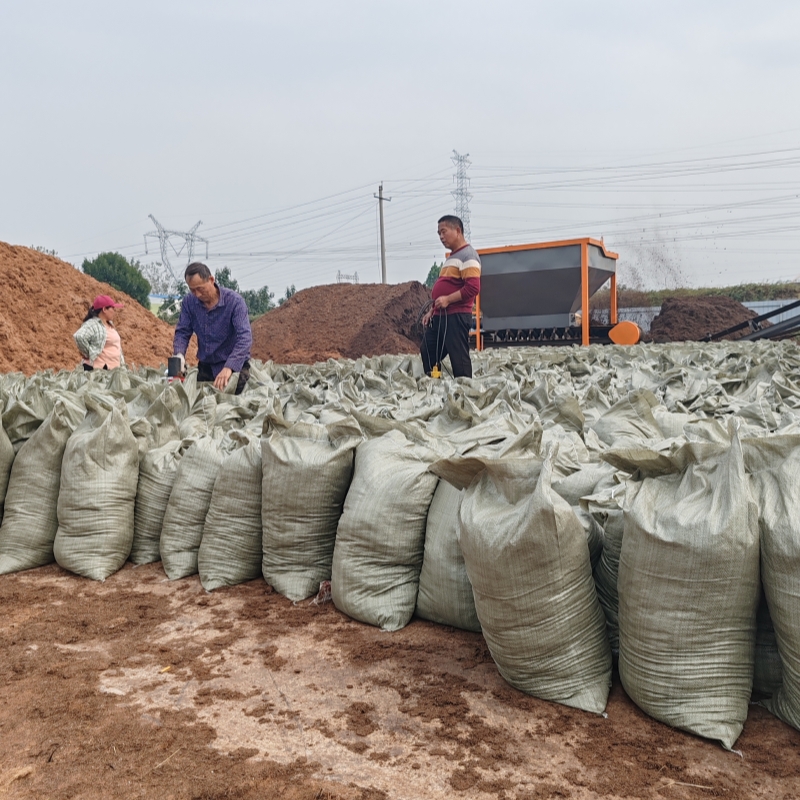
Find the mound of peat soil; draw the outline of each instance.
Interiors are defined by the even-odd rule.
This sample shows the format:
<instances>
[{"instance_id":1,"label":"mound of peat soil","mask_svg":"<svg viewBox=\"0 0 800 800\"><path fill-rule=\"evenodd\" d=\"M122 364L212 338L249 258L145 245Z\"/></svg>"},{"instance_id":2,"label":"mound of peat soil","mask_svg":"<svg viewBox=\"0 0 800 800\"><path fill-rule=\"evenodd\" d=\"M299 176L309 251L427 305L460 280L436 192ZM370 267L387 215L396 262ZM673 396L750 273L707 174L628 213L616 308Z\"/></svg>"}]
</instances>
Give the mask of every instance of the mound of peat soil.
<instances>
[{"instance_id":1,"label":"mound of peat soil","mask_svg":"<svg viewBox=\"0 0 800 800\"><path fill-rule=\"evenodd\" d=\"M700 297L675 297L666 299L662 304L660 312L653 320L648 338L655 342L700 341L708 334L717 332L754 318L757 314L732 298L724 296L702 296ZM746 328L723 338L728 339L736 339L748 333L750 329Z\"/></svg>"},{"instance_id":2,"label":"mound of peat soil","mask_svg":"<svg viewBox=\"0 0 800 800\"><path fill-rule=\"evenodd\" d=\"M253 323L253 357L265 361L270 360L280 363L313 363L331 358L353 358L386 354L419 353L419 333L414 331L421 307L431 298L428 291L419 281L394 285L374 284L337 284L316 286L299 291L280 307L262 316Z\"/></svg>"},{"instance_id":3,"label":"mound of peat soil","mask_svg":"<svg viewBox=\"0 0 800 800\"><path fill-rule=\"evenodd\" d=\"M160 366L172 353L173 328L123 293L83 273L64 261L29 248L0 242L0 284L4 289L3 309L0 315L0 372L20 371L28 374L47 369L73 369L81 360L72 335L79 327L94 297L106 293L126 306L117 313L117 324L126 361L131 365ZM192 362L196 349L193 344L189 355Z\"/></svg>"}]
</instances>

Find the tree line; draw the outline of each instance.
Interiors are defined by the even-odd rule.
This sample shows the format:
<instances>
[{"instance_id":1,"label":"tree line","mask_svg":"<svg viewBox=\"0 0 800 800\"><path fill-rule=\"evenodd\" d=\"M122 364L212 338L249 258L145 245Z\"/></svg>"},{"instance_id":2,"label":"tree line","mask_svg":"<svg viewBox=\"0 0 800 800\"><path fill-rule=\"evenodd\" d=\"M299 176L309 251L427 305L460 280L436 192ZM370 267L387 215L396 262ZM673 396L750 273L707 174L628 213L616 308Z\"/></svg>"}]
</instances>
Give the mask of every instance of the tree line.
<instances>
[{"instance_id":1,"label":"tree line","mask_svg":"<svg viewBox=\"0 0 800 800\"><path fill-rule=\"evenodd\" d=\"M141 305L150 311L151 307L149 297L151 293L167 296L156 313L159 318L174 324L179 316L181 303L187 292L187 287L184 281L173 276L169 269L157 261L143 266L137 259L129 260L119 253L105 252L92 259L84 259L81 269L84 273L129 295ZM237 291L245 301L251 321L257 317L282 304L294 295L296 290L294 285L287 287L283 296L275 304L274 295L266 285L259 289L240 289L238 282L232 276L227 266L215 271L215 279L219 285Z\"/></svg>"}]
</instances>

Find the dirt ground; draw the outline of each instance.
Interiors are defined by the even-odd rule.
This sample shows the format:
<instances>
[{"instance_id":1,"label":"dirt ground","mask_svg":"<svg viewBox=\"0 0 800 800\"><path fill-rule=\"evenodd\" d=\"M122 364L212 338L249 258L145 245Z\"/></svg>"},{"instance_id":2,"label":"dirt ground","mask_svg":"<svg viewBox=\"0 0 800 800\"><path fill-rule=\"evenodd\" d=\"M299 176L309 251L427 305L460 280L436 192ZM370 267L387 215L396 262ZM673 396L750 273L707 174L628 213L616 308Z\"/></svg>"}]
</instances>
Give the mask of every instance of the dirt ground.
<instances>
[{"instance_id":1,"label":"dirt ground","mask_svg":"<svg viewBox=\"0 0 800 800\"><path fill-rule=\"evenodd\" d=\"M338 284L315 286L299 291L281 306L254 321L252 355L257 359L279 363L313 363L331 358L355 358L385 354L418 353L422 327L414 329L422 306L430 299L430 292L421 284L413 281L401 284Z\"/></svg>"},{"instance_id":2,"label":"dirt ground","mask_svg":"<svg viewBox=\"0 0 800 800\"><path fill-rule=\"evenodd\" d=\"M703 297L675 297L665 300L658 315L654 318L647 339L658 342L701 341L708 333L715 333L754 318L757 314L739 302L725 296L707 296ZM724 337L729 340L737 339L751 331L746 329Z\"/></svg>"},{"instance_id":3,"label":"dirt ground","mask_svg":"<svg viewBox=\"0 0 800 800\"><path fill-rule=\"evenodd\" d=\"M508 686L499 675L480 636L416 620L402 631L389 634L346 618L330 604L290 603L259 580L207 595L196 578L169 583L159 565L128 566L102 584L72 576L55 565L1 578L3 621L0 631L0 797L15 798L157 798L165 800L280 797L292 800L376 800L394 798L654 798L693 800L699 798L794 800L800 795L800 734L755 705L737 745L741 758L715 744L666 727L640 713L615 681L605 718L528 697Z\"/></svg>"}]
</instances>

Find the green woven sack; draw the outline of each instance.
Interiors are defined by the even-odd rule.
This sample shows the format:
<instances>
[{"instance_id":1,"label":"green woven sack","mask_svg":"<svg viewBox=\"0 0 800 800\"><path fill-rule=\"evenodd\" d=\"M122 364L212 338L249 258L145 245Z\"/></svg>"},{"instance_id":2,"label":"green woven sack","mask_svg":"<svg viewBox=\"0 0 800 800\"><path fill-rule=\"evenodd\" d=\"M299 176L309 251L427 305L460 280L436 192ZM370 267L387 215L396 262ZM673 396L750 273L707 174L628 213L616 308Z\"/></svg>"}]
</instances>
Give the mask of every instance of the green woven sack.
<instances>
[{"instance_id":1,"label":"green woven sack","mask_svg":"<svg viewBox=\"0 0 800 800\"><path fill-rule=\"evenodd\" d=\"M800 588L800 530L798 524L800 511L800 436L784 436L752 443L751 448L756 448L764 461L752 476L753 490L758 500L761 541L761 571L764 589L782 663L781 685L771 699L763 703L768 709L786 723L800 730Z\"/></svg>"},{"instance_id":2,"label":"green woven sack","mask_svg":"<svg viewBox=\"0 0 800 800\"><path fill-rule=\"evenodd\" d=\"M770 614L766 598L763 593L758 608L753 687L753 694L770 697L780 689L782 682L782 664L776 636Z\"/></svg>"},{"instance_id":3,"label":"green woven sack","mask_svg":"<svg viewBox=\"0 0 800 800\"><path fill-rule=\"evenodd\" d=\"M272 415L265 422L262 440L262 514L263 548L262 570L264 578L275 590L294 601L299 601L317 593L321 582L330 579L336 531L353 473L354 452L363 435L355 423L337 423L327 426L299 422L288 425Z\"/></svg>"},{"instance_id":4,"label":"green woven sack","mask_svg":"<svg viewBox=\"0 0 800 800\"><path fill-rule=\"evenodd\" d=\"M134 516L134 536L129 560L136 564L152 563L160 560L160 542L165 515L181 458L186 449L192 444L192 440L175 440L149 451L141 458Z\"/></svg>"},{"instance_id":5,"label":"green woven sack","mask_svg":"<svg viewBox=\"0 0 800 800\"><path fill-rule=\"evenodd\" d=\"M190 446L178 463L174 482L164 516L161 532L159 549L163 568L171 581L198 573L198 553L215 483L224 457L220 441L205 436Z\"/></svg>"},{"instance_id":6,"label":"green woven sack","mask_svg":"<svg viewBox=\"0 0 800 800\"><path fill-rule=\"evenodd\" d=\"M598 599L605 615L608 636L613 656L617 656L619 651L618 592L618 579L619 559L623 540L624 520L622 504L625 493L625 485L618 485L612 488L608 488L597 494L587 496L581 500L581 507L594 518L603 529L603 543L601 555L594 567L594 577Z\"/></svg>"},{"instance_id":7,"label":"green woven sack","mask_svg":"<svg viewBox=\"0 0 800 800\"><path fill-rule=\"evenodd\" d=\"M3 507L5 499L11 470L15 455L13 446L2 424L2 418L0 415L0 520L2 520Z\"/></svg>"},{"instance_id":8,"label":"green woven sack","mask_svg":"<svg viewBox=\"0 0 800 800\"><path fill-rule=\"evenodd\" d=\"M427 515L423 561L420 575L416 611L418 616L438 623L480 633L481 628L475 608L472 587L468 577L457 535L458 515L463 492L443 480L438 483Z\"/></svg>"},{"instance_id":9,"label":"green woven sack","mask_svg":"<svg viewBox=\"0 0 800 800\"><path fill-rule=\"evenodd\" d=\"M87 416L68 441L63 457L58 505L58 529L54 543L54 555L60 566L74 573L97 580L104 580L123 566L130 552L134 529L134 508L138 477L139 454L137 441L130 430L124 400L109 408L98 398L86 395Z\"/></svg>"},{"instance_id":10,"label":"green woven sack","mask_svg":"<svg viewBox=\"0 0 800 800\"><path fill-rule=\"evenodd\" d=\"M720 452L691 462L674 474L629 483L626 497L624 529L618 576L620 649L618 666L624 688L633 701L648 714L664 723L721 742L726 749L732 748L747 716L753 678L757 607L760 595L758 509L751 495L738 436L731 427L731 444Z\"/></svg>"},{"instance_id":11,"label":"green woven sack","mask_svg":"<svg viewBox=\"0 0 800 800\"><path fill-rule=\"evenodd\" d=\"M355 619L392 631L402 628L410 621L416 605L419 577L422 564L427 513L438 479L427 468L438 456L426 443L412 441L399 431L392 431L376 438L363 442L356 450L354 474L338 527L333 557L331 586L333 600L337 608Z\"/></svg>"},{"instance_id":12,"label":"green woven sack","mask_svg":"<svg viewBox=\"0 0 800 800\"><path fill-rule=\"evenodd\" d=\"M84 416L84 408L64 397L58 397L52 411L42 424L22 446L14 461L5 500L5 511L0 530L0 575L37 567L54 562L53 544L58 527L57 509L63 456L69 438Z\"/></svg>"},{"instance_id":13,"label":"green woven sack","mask_svg":"<svg viewBox=\"0 0 800 800\"><path fill-rule=\"evenodd\" d=\"M537 419L517 420L511 414L496 421L492 418L461 435L464 453L438 461L429 469L442 479L437 487L427 515L424 553L416 612L423 618L471 631L479 632L481 628L475 607L473 592L458 539L458 516L464 490L488 464L504 459L524 457L530 462L530 457L539 455L542 431L541 425ZM482 437L474 447L467 438L475 433ZM448 442L454 438L448 433Z\"/></svg>"},{"instance_id":14,"label":"green woven sack","mask_svg":"<svg viewBox=\"0 0 800 800\"><path fill-rule=\"evenodd\" d=\"M2 416L2 424L15 452L18 452L21 447L33 434L42 423L52 409L45 401L40 393L29 390L26 395L28 402L18 398L11 400Z\"/></svg>"},{"instance_id":15,"label":"green woven sack","mask_svg":"<svg viewBox=\"0 0 800 800\"><path fill-rule=\"evenodd\" d=\"M531 695L596 713L604 712L611 683L611 655L606 634L604 617L596 596L585 529L569 504L551 489L554 447L544 462L532 458L490 462L466 490L459 513L459 541L474 594L476 610L488 646L501 674L511 685Z\"/></svg>"},{"instance_id":16,"label":"green woven sack","mask_svg":"<svg viewBox=\"0 0 800 800\"><path fill-rule=\"evenodd\" d=\"M224 586L235 585L261 576L262 546L261 503L262 472L260 440L243 432L233 432L230 437L241 445L223 461L216 479L198 553L198 569L203 587L208 591Z\"/></svg>"},{"instance_id":17,"label":"green woven sack","mask_svg":"<svg viewBox=\"0 0 800 800\"><path fill-rule=\"evenodd\" d=\"M617 446L623 443L630 443L648 440L659 440L664 437L651 410L659 403L651 391L641 390L629 393L616 403L597 420L592 427L601 440L608 445Z\"/></svg>"}]
</instances>

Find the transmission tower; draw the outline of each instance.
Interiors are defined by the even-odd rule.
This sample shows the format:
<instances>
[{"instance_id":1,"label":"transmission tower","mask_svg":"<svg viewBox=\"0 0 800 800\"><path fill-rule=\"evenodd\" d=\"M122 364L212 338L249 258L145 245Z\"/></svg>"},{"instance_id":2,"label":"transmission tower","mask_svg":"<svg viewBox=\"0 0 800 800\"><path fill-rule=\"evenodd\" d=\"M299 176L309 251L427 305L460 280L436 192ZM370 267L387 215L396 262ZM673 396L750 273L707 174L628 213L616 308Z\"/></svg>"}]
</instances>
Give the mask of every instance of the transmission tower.
<instances>
[{"instance_id":1,"label":"transmission tower","mask_svg":"<svg viewBox=\"0 0 800 800\"><path fill-rule=\"evenodd\" d=\"M456 166L456 174L454 177L456 184L456 189L451 192L455 200L455 214L462 220L465 239L469 242L471 241L470 220L469 201L472 196L468 191L469 179L467 176L467 169L471 164L468 158L469 154L460 155L457 151L453 150L453 155L451 159Z\"/></svg>"},{"instance_id":2,"label":"transmission tower","mask_svg":"<svg viewBox=\"0 0 800 800\"><path fill-rule=\"evenodd\" d=\"M206 259L208 259L208 240L197 235L196 231L203 221L198 221L188 232L184 232L165 229L151 213L149 217L156 226L156 230L144 234L145 252L148 253L147 246L148 237L158 238L163 265L168 269L176 281L181 280L175 273L170 262L170 250L177 256L181 256L185 248L187 261L187 267L193 260L196 241L206 244ZM183 243L178 248L169 240L173 238L183 239Z\"/></svg>"}]
</instances>

